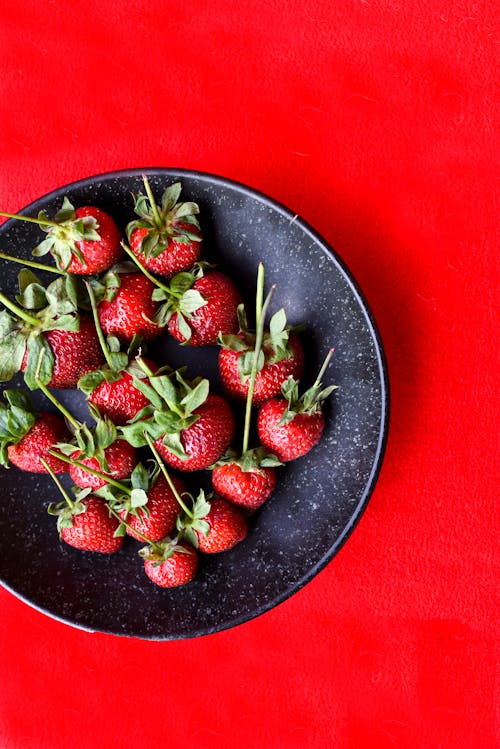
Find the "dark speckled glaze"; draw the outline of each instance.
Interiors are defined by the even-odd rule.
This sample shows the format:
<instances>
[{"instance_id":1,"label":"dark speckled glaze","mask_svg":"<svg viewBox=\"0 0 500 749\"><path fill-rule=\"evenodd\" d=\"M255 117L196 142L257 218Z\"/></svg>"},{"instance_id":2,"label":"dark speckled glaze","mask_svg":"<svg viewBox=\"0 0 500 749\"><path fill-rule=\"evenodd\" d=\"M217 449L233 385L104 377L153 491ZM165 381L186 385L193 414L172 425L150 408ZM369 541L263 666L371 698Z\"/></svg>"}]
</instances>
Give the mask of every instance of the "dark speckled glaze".
<instances>
[{"instance_id":1,"label":"dark speckled glaze","mask_svg":"<svg viewBox=\"0 0 500 749\"><path fill-rule=\"evenodd\" d=\"M306 456L280 469L277 488L269 500L251 517L249 536L229 553L203 557L196 580L185 587L171 590L158 589L144 574L137 543L129 538L120 552L110 556L78 552L58 540L54 519L46 513L46 504L57 496L49 477L0 468L0 578L6 588L37 609L78 628L158 640L183 638L211 633L239 624L266 611L296 592L330 561L351 533L367 503L377 479L386 442L388 417L388 384L384 356L373 318L352 276L334 252L304 221L271 199L240 184L212 175L180 169L129 170L96 176L65 186L47 195L20 212L34 217L42 208L53 214L66 194L76 206L92 203L112 214L122 227L133 217L132 193L142 190L141 174L145 171L157 196L172 181L183 180L183 199L199 202L207 256L232 277L247 300L252 301L258 261L266 263L266 286L278 283L271 312L284 305L290 323L308 322L307 332L301 335L308 359L305 383L309 385L331 345L336 351L324 381L340 385L326 404L327 423L321 442ZM189 375L209 376L216 392L221 390L217 370L217 348L188 349L166 335L153 342L148 356L158 361L187 365ZM10 220L0 228L0 250L28 258L41 236L36 226ZM2 261L2 291L13 297L19 267ZM60 391L61 400L81 419L86 413L82 396L71 391ZM186 481L191 489L210 482L206 473L194 473ZM35 403L47 405L42 396L35 394ZM243 413L235 410L241 426ZM21 385L18 377L10 384Z\"/></svg>"}]
</instances>

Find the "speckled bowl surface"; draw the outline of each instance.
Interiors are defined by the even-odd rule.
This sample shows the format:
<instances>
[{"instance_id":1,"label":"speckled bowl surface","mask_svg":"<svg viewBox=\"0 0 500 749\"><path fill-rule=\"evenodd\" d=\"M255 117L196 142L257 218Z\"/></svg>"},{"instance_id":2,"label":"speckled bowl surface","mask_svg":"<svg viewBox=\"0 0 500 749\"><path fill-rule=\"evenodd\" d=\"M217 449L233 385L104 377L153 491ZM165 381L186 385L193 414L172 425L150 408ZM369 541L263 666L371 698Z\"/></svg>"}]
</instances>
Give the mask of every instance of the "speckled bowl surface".
<instances>
[{"instance_id":1,"label":"speckled bowl surface","mask_svg":"<svg viewBox=\"0 0 500 749\"><path fill-rule=\"evenodd\" d=\"M51 215L60 207L65 194L76 205L95 204L111 214L122 228L134 217L132 193L142 191L142 172L146 173L158 198L165 187L180 178L183 185L182 199L199 203L206 257L235 279L251 310L258 262L265 262L266 288L277 283L271 313L283 305L291 324L308 323L302 339L307 356L307 373L304 384L311 384L330 346L336 349L323 383L340 385L326 404L327 425L321 442L308 455L280 469L277 488L269 500L251 517L248 538L232 550L219 555L203 556L195 582L171 591L158 588L144 575L137 542L128 538L121 552L108 556L77 551L58 540L54 518L46 513L47 502L55 500L57 492L49 477L25 473L14 467L0 470L0 579L7 589L41 611L78 628L158 640L183 638L212 633L239 624L270 609L301 588L329 562L352 532L372 493L381 465L387 434L388 412L388 381L381 343L370 311L349 271L326 242L295 214L268 197L245 186L214 175L177 169L132 169L95 176L57 189L19 212L33 217L43 208ZM149 349L151 358L177 366L186 363L189 376L207 375L215 391L221 390L217 369L217 347L194 349L180 346L165 334ZM28 258L42 235L36 226L11 219L0 228L0 250ZM13 299L19 266L2 261L1 289ZM58 391L59 398L80 418L87 416L83 396L75 391ZM187 475L188 488L210 487L209 472ZM35 404L53 410L42 395L34 393ZM23 386L19 375L6 387ZM243 415L240 407L236 411L242 431Z\"/></svg>"}]
</instances>

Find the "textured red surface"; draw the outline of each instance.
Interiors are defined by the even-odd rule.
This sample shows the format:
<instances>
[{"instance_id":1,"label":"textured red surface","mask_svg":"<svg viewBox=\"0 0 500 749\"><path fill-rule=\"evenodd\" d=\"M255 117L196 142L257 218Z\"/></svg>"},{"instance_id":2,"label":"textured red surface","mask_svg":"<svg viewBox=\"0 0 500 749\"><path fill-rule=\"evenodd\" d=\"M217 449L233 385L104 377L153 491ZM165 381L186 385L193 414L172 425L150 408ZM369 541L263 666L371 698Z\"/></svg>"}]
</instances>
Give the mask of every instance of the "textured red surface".
<instances>
[{"instance_id":1,"label":"textured red surface","mask_svg":"<svg viewBox=\"0 0 500 749\"><path fill-rule=\"evenodd\" d=\"M206 748L304 749L481 748L494 746L495 613L498 607L494 582L498 425L496 288L496 218L493 185L497 147L493 106L497 44L494 3L465 0L391 0L212 2L107 2L75 0L67 3L10 0L0 10L1 79L1 207L11 212L61 184L93 173L131 166L179 166L215 172L262 189L303 216L334 245L360 282L376 316L386 348L392 383L392 424L385 465L366 514L342 552L305 589L266 615L235 629L195 641L151 643L79 632L47 618L0 590L0 745L6 749L57 749L61 747L129 747L161 741Z\"/></svg>"}]
</instances>

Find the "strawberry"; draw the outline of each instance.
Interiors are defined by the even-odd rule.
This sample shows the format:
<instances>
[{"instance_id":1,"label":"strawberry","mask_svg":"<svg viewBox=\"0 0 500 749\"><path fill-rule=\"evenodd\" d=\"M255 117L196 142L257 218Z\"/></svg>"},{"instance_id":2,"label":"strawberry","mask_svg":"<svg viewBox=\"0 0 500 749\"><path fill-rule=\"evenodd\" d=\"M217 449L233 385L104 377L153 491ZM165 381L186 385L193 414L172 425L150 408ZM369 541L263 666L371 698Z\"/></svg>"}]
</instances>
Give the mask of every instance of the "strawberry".
<instances>
[{"instance_id":1,"label":"strawberry","mask_svg":"<svg viewBox=\"0 0 500 749\"><path fill-rule=\"evenodd\" d=\"M235 506L224 499L210 495L207 499L201 489L198 497L194 504L191 516L181 516L177 526L194 546L204 553L217 553L229 550L245 538L248 532L247 522L241 511Z\"/></svg>"},{"instance_id":2,"label":"strawberry","mask_svg":"<svg viewBox=\"0 0 500 749\"><path fill-rule=\"evenodd\" d=\"M181 190L181 183L176 183L167 188L163 194L160 207L156 203L146 176L144 174L143 179L147 195L141 194L134 195L136 214L140 217L127 225L126 230L131 249L142 265L153 272L169 278L182 271L189 270L201 255L202 236L196 214L200 213L197 204L191 202L185 203L177 203Z\"/></svg>"},{"instance_id":3,"label":"strawberry","mask_svg":"<svg viewBox=\"0 0 500 749\"><path fill-rule=\"evenodd\" d=\"M58 514L58 527L61 539L71 546L81 550L110 554L119 550L123 544L123 537L115 535L120 525L119 521L110 514L105 501L89 493L89 495L73 504L71 508L66 506L53 508L49 506L50 514Z\"/></svg>"},{"instance_id":4,"label":"strawberry","mask_svg":"<svg viewBox=\"0 0 500 749\"><path fill-rule=\"evenodd\" d=\"M91 319L87 315L78 313L78 290L73 276L62 276L52 283L45 289L33 273L25 269L19 275L20 293L16 299L22 307L15 304L1 293L0 300L9 311L0 311L0 380L10 380L17 371L22 370L28 387L33 390L36 386L35 376L41 361L40 378L44 383L56 388L74 388L80 377L99 366L103 359L96 331Z\"/></svg>"},{"instance_id":5,"label":"strawberry","mask_svg":"<svg viewBox=\"0 0 500 749\"><path fill-rule=\"evenodd\" d=\"M232 459L228 462L217 464L212 471L212 481L214 489L219 496L250 511L254 511L266 501L275 488L277 480L275 463L266 466L259 462L257 465L251 465L241 464L241 460ZM245 453L248 462L250 450Z\"/></svg>"},{"instance_id":6,"label":"strawberry","mask_svg":"<svg viewBox=\"0 0 500 749\"><path fill-rule=\"evenodd\" d=\"M175 528L177 516L180 512L180 507L175 496L166 480L162 475L156 477L149 482L144 503L139 505L136 494L121 501L121 508L118 513L122 519L128 521L127 534L138 540L142 537L138 532L146 536L153 541L159 541L172 532ZM175 476L172 480L178 493L183 493L185 489L184 484ZM132 487L134 484L135 474L132 474Z\"/></svg>"},{"instance_id":7,"label":"strawberry","mask_svg":"<svg viewBox=\"0 0 500 749\"><path fill-rule=\"evenodd\" d=\"M52 387L60 389L68 389L76 387L79 379L102 364L102 355L93 323L90 317L82 313L78 317L78 331L56 329L48 331L45 336L54 358L52 376L48 384ZM23 359L21 369L24 373L29 366L29 352Z\"/></svg>"},{"instance_id":8,"label":"strawberry","mask_svg":"<svg viewBox=\"0 0 500 749\"><path fill-rule=\"evenodd\" d=\"M184 543L179 543L175 540L167 540L161 544L149 545L139 552L144 560L144 570L149 579L157 585L163 588L171 588L181 586L193 580L196 574L198 566L198 556L195 549Z\"/></svg>"},{"instance_id":9,"label":"strawberry","mask_svg":"<svg viewBox=\"0 0 500 749\"><path fill-rule=\"evenodd\" d=\"M207 468L220 458L231 442L234 435L235 425L234 417L228 403L220 396L209 392L209 380L199 378L190 383L184 380L179 370L173 374L161 374L150 376L147 381L134 380L135 386L149 398L151 404L138 414L130 424L122 427L120 431L135 447L147 445L147 434L153 439L161 456L169 465L184 471L192 471Z\"/></svg>"},{"instance_id":10,"label":"strawberry","mask_svg":"<svg viewBox=\"0 0 500 749\"><path fill-rule=\"evenodd\" d=\"M290 335L287 347L287 355L283 358L276 358L275 349L267 342L263 346L264 362L256 377L253 399L253 405L259 405L280 392L281 386L287 377L291 375L298 379L302 376L304 369L304 358L302 349L299 339L294 335ZM248 373L249 365L244 355L251 352L250 348L239 351L223 348L219 351L219 370L224 389L229 396L239 399L245 399L248 394Z\"/></svg>"},{"instance_id":11,"label":"strawberry","mask_svg":"<svg viewBox=\"0 0 500 749\"><path fill-rule=\"evenodd\" d=\"M217 271L205 272L197 268L192 272L179 274L173 278L170 284L170 292L167 296L167 302L160 311L158 319L159 325L167 322L170 334L182 343L188 343L192 346L203 346L217 343L219 334L225 335L238 332L238 317L237 310L242 301L239 293L232 281L225 275ZM160 299L161 295L156 291L155 298Z\"/></svg>"},{"instance_id":12,"label":"strawberry","mask_svg":"<svg viewBox=\"0 0 500 749\"><path fill-rule=\"evenodd\" d=\"M257 357L257 371L253 393L253 405L259 405L267 399L279 393L282 384L289 375L300 378L304 368L304 358L300 341L287 324L285 310L281 309L272 316L268 332L263 331L261 349L255 354L256 334L250 331L243 309L239 308L240 331L235 335L219 335L219 341L222 347L219 353L219 370L223 386L226 394L237 399L246 399L249 391L250 378L254 362L254 357ZM260 321L260 314L262 289L258 289L256 308L257 326Z\"/></svg>"},{"instance_id":13,"label":"strawberry","mask_svg":"<svg viewBox=\"0 0 500 749\"><path fill-rule=\"evenodd\" d=\"M98 314L101 327L105 334L115 336L119 341L128 343L137 335L147 340L154 338L160 334L162 329L154 320L159 307L158 303L151 298L156 286L140 272L108 272L104 278L105 293L100 295L100 299L98 303Z\"/></svg>"},{"instance_id":14,"label":"strawberry","mask_svg":"<svg viewBox=\"0 0 500 749\"><path fill-rule=\"evenodd\" d=\"M124 440L117 439L107 447L103 451L105 473L113 478L118 479L127 478L132 472L137 462L137 450ZM82 468L77 466L71 466L69 472L74 483L79 487L97 489L105 484L105 480L98 478ZM77 460L87 466L96 470L103 468L97 457L86 457L79 448L69 455L73 460Z\"/></svg>"},{"instance_id":15,"label":"strawberry","mask_svg":"<svg viewBox=\"0 0 500 749\"><path fill-rule=\"evenodd\" d=\"M282 388L283 397L271 399L262 405L259 411L257 422L259 438L262 444L271 451L283 462L291 461L306 454L320 441L324 427L325 421L321 405L324 400L337 386L330 386L321 390L321 378L333 353L333 348L327 356L318 376L314 384L300 398L298 391L298 381L291 377L287 379Z\"/></svg>"},{"instance_id":16,"label":"strawberry","mask_svg":"<svg viewBox=\"0 0 500 749\"><path fill-rule=\"evenodd\" d=\"M42 256L49 252L55 260L58 268L74 274L94 274L102 272L121 259L123 253L120 244L120 231L111 216L95 206L85 206L75 209L66 196L61 208L51 221L43 210L38 215L38 219L3 213L1 215L37 223L48 236L33 251L33 255Z\"/></svg>"},{"instance_id":17,"label":"strawberry","mask_svg":"<svg viewBox=\"0 0 500 749\"><path fill-rule=\"evenodd\" d=\"M46 461L42 458L41 460L63 497L63 501L59 503L50 503L47 509L48 513L57 517L57 527L61 539L75 548L82 550L110 554L119 550L123 544L123 536L119 534L120 522L112 514L105 501L91 493L90 489L81 490L72 500Z\"/></svg>"},{"instance_id":18,"label":"strawberry","mask_svg":"<svg viewBox=\"0 0 500 749\"><path fill-rule=\"evenodd\" d=\"M67 471L66 464L48 454L48 450L53 447L55 443L69 438L70 434L64 422L55 414L43 412L37 414L34 410L28 395L20 390L5 390L4 396L8 402L8 406L0 402L0 464L8 468L9 461L22 470L47 474L47 470L39 460L43 457L55 473L63 473Z\"/></svg>"},{"instance_id":19,"label":"strawberry","mask_svg":"<svg viewBox=\"0 0 500 749\"><path fill-rule=\"evenodd\" d=\"M101 370L80 380L78 385L88 396L89 402L97 406L102 413L107 415L117 426L123 425L134 418L137 414L149 404L148 398L134 385L134 379L138 374L140 379L145 380L142 370L139 372L136 363L132 362L127 368L116 374L118 379L109 379L111 372L105 373L97 386L94 388L90 380L93 374L93 383L104 372ZM152 372L156 371L157 367L150 359L143 359Z\"/></svg>"}]
</instances>

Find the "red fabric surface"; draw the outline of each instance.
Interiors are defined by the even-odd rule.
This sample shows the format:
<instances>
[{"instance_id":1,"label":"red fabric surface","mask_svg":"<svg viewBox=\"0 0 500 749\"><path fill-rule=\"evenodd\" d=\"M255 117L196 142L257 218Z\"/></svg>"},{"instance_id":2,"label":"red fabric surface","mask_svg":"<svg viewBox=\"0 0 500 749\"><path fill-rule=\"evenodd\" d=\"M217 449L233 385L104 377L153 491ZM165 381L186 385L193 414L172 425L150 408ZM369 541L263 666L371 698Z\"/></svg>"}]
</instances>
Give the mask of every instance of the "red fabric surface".
<instances>
[{"instance_id":1,"label":"red fabric surface","mask_svg":"<svg viewBox=\"0 0 500 749\"><path fill-rule=\"evenodd\" d=\"M498 393L497 387L496 254L497 229L493 182L498 145L493 108L498 43L494 3L461 0L370 0L279 2L123 2L11 0L0 9L1 79L1 207L13 212L58 185L99 172L132 166L177 166L210 171L246 182L280 200L311 223L335 247L358 279L374 312L386 348L392 385L391 432L382 474L364 517L344 549L305 589L269 613L235 629L193 641L154 643L81 632L47 618L0 589L0 746L6 749L52 749L188 742L200 748L317 749L465 748L494 746L497 589L495 583Z\"/></svg>"}]
</instances>

